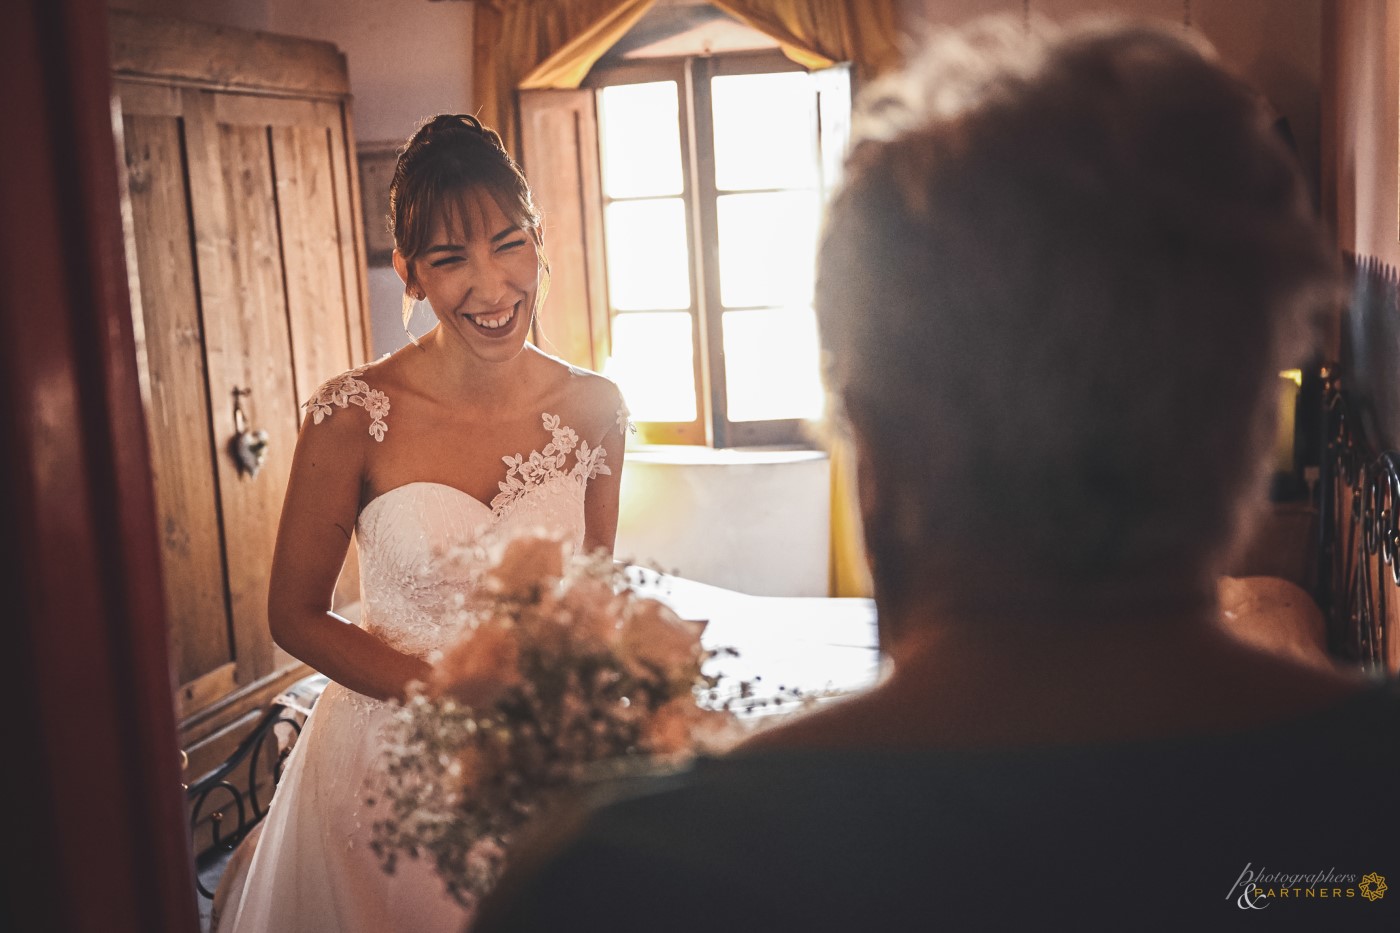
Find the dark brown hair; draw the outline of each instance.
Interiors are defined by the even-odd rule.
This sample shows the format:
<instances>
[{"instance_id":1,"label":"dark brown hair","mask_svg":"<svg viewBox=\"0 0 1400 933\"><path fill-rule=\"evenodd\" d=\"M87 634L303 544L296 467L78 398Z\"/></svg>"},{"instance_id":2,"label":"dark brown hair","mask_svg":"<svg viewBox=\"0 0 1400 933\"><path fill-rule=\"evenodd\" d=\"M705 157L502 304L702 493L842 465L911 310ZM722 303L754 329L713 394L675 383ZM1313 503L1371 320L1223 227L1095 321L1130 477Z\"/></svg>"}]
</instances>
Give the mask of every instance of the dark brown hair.
<instances>
[{"instance_id":1,"label":"dark brown hair","mask_svg":"<svg viewBox=\"0 0 1400 933\"><path fill-rule=\"evenodd\" d=\"M533 238L546 279L541 288L541 301L547 285L548 265L542 249L541 216L526 178L496 132L483 126L474 116L462 114L440 114L423 123L401 150L390 186L390 229L396 248L408 263L411 277L415 260L425 248L435 220L442 215L450 227L469 232L473 219L463 203L463 195L482 191L490 195L509 219Z\"/></svg>"}]
</instances>

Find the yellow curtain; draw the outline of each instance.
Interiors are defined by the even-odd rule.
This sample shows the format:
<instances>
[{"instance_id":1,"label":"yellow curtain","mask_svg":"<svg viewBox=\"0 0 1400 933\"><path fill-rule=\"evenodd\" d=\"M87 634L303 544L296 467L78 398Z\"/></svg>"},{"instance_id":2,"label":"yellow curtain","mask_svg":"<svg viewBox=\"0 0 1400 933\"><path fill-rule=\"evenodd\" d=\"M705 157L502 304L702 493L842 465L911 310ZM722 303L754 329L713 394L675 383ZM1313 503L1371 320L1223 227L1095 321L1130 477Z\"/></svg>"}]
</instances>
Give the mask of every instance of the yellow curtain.
<instances>
[{"instance_id":1,"label":"yellow curtain","mask_svg":"<svg viewBox=\"0 0 1400 933\"><path fill-rule=\"evenodd\" d=\"M655 0L476 0L474 24L474 84L480 120L500 132L509 151L519 156L519 122L517 91L522 88L577 88L593 65L654 5ZM785 55L806 68L817 69L850 61L861 78L877 74L899 64L899 0L709 0L716 7L778 41ZM871 588L854 494L854 465L840 442L832 450L831 518L831 591L833 596L869 596Z\"/></svg>"},{"instance_id":2,"label":"yellow curtain","mask_svg":"<svg viewBox=\"0 0 1400 933\"><path fill-rule=\"evenodd\" d=\"M779 42L785 55L795 62L809 69L821 69L840 62L851 62L863 77L895 67L899 60L899 0L708 0L711 4Z\"/></svg>"},{"instance_id":3,"label":"yellow curtain","mask_svg":"<svg viewBox=\"0 0 1400 933\"><path fill-rule=\"evenodd\" d=\"M500 132L508 150L519 158L519 120L517 92L520 88L577 88L593 64L637 22L656 0L476 0L474 20L473 82L479 120Z\"/></svg>"},{"instance_id":4,"label":"yellow curtain","mask_svg":"<svg viewBox=\"0 0 1400 933\"><path fill-rule=\"evenodd\" d=\"M831 495L830 509L831 535L829 577L830 595L845 597L868 597L873 595L872 580L864 546L863 531L857 503L855 457L849 442L841 436L830 441Z\"/></svg>"},{"instance_id":5,"label":"yellow curtain","mask_svg":"<svg viewBox=\"0 0 1400 933\"><path fill-rule=\"evenodd\" d=\"M656 0L479 0L475 3L473 72L474 90L481 122L498 130L512 153L519 153L517 90L524 88L577 88L592 66L653 6ZM898 40L899 0L709 0L716 7L777 40L786 56L811 70L849 61L863 77L895 66L900 56Z\"/></svg>"}]
</instances>

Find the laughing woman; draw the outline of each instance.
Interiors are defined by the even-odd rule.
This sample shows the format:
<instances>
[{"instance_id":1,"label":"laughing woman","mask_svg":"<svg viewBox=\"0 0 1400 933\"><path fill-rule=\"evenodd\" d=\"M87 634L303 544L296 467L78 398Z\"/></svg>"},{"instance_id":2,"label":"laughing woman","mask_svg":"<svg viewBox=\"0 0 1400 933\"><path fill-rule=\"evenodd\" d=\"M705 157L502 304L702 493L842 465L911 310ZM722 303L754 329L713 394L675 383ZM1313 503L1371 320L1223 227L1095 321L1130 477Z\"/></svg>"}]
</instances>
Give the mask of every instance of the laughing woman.
<instances>
[{"instance_id":1,"label":"laughing woman","mask_svg":"<svg viewBox=\"0 0 1400 933\"><path fill-rule=\"evenodd\" d=\"M464 581L445 578L433 555L486 533L547 526L582 548L613 550L626 413L613 383L548 356L526 341L549 282L537 211L527 181L495 133L469 116L441 115L424 124L402 151L390 190L395 268L405 283L405 305L426 300L438 322L427 335L388 357L329 381L308 401L282 514L270 583L269 622L277 644L332 680L303 729L254 846L241 854L219 893L220 933L414 930L459 930L467 917L425 861L404 860L390 877L368 844L375 813L365 802L366 781L380 762L379 726L412 682L428 680L430 653L441 643L449 600ZM363 623L352 625L328 610L353 529L358 537Z\"/></svg>"}]
</instances>

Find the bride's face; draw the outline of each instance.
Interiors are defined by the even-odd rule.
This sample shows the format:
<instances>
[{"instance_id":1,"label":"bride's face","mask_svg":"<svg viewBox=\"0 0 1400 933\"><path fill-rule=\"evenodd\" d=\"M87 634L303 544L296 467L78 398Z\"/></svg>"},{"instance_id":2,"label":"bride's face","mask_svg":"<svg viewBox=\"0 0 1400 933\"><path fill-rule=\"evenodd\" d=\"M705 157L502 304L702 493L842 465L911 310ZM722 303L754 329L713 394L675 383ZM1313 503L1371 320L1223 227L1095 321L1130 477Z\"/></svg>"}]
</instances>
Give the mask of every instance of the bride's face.
<instances>
[{"instance_id":1,"label":"bride's face","mask_svg":"<svg viewBox=\"0 0 1400 933\"><path fill-rule=\"evenodd\" d=\"M523 347L533 319L540 279L539 253L533 235L510 220L489 192L467 192L455 203L437 212L427 246L414 262L416 278L446 334L484 361L501 362L515 357Z\"/></svg>"}]
</instances>

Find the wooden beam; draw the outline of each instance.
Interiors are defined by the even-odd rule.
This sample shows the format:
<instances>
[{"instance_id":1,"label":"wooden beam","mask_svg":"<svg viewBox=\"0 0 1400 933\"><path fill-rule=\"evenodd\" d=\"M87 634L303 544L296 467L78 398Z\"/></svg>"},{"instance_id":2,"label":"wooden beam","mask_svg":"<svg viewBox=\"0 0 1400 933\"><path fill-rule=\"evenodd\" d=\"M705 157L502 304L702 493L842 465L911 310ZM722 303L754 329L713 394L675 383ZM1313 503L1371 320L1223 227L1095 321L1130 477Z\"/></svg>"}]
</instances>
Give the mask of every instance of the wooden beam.
<instances>
[{"instance_id":1,"label":"wooden beam","mask_svg":"<svg viewBox=\"0 0 1400 933\"><path fill-rule=\"evenodd\" d=\"M145 77L224 89L247 89L305 96L339 97L350 93L345 56L331 43L223 27L167 17L112 10L111 17L111 65L120 77Z\"/></svg>"}]
</instances>

